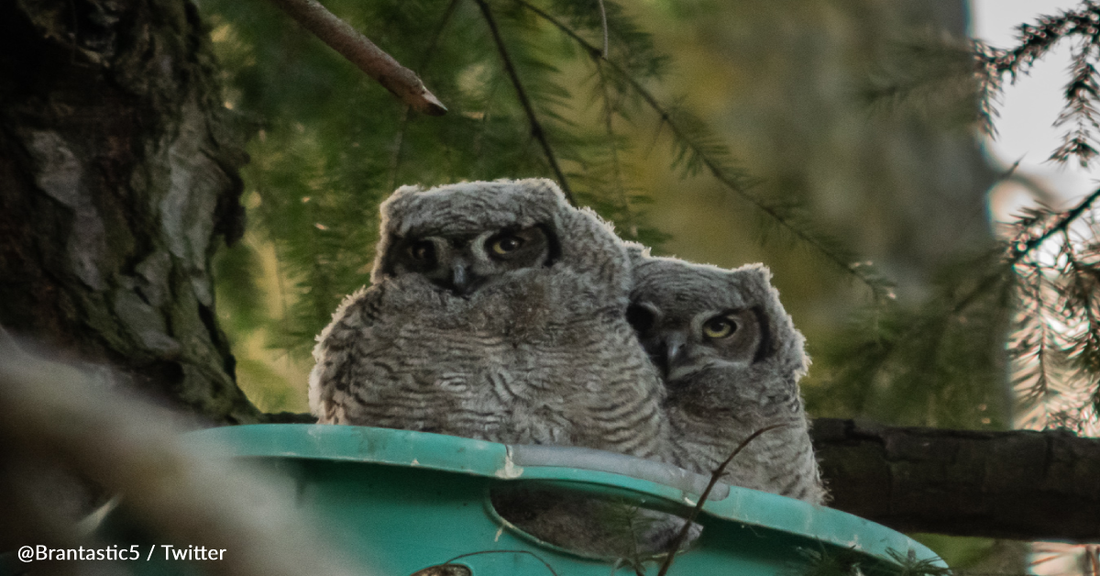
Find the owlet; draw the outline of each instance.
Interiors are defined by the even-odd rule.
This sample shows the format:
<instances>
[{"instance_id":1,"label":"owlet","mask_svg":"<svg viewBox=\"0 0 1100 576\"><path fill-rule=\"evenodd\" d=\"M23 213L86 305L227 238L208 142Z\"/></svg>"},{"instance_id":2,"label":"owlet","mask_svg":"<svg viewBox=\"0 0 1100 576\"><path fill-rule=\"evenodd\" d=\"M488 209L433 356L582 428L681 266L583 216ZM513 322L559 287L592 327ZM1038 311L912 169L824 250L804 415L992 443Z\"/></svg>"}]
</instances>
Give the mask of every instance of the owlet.
<instances>
[{"instance_id":1,"label":"owlet","mask_svg":"<svg viewBox=\"0 0 1100 576\"><path fill-rule=\"evenodd\" d=\"M433 432L505 443L583 446L643 457L660 457L667 449L667 424L660 406L665 389L626 319L631 267L625 246L593 211L570 207L555 184L545 179L462 183L431 188L403 186L382 204L381 234L370 285L346 298L318 339L309 390L311 409L321 423L352 424Z\"/></svg>"},{"instance_id":2,"label":"owlet","mask_svg":"<svg viewBox=\"0 0 1100 576\"><path fill-rule=\"evenodd\" d=\"M631 246L634 282L628 316L647 352L663 376L667 392L665 409L669 419L676 464L701 474L712 474L752 432L778 423L781 427L769 430L750 442L731 462L722 478L726 483L784 495L820 505L825 496L811 442L798 383L808 367L803 338L780 303L778 292L770 283L770 271L759 263L730 270L663 257L651 257L641 246Z\"/></svg>"}]
</instances>

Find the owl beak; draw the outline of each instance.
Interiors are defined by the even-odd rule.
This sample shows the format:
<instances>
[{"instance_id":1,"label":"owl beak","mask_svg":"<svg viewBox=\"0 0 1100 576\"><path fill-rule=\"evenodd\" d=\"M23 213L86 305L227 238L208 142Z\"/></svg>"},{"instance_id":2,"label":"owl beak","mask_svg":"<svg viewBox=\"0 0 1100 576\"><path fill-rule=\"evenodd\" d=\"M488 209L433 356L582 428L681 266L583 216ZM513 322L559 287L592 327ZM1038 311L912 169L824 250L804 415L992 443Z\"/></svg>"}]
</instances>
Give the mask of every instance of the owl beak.
<instances>
[{"instance_id":1,"label":"owl beak","mask_svg":"<svg viewBox=\"0 0 1100 576\"><path fill-rule=\"evenodd\" d=\"M466 296L475 291L480 286L482 278L475 274L470 272L468 263L462 261L454 263L451 269L450 287L458 296Z\"/></svg>"},{"instance_id":2,"label":"owl beak","mask_svg":"<svg viewBox=\"0 0 1100 576\"><path fill-rule=\"evenodd\" d=\"M681 358L684 350L685 340L683 336L679 333L670 335L666 341L666 355L670 366L676 365Z\"/></svg>"},{"instance_id":3,"label":"owl beak","mask_svg":"<svg viewBox=\"0 0 1100 576\"><path fill-rule=\"evenodd\" d=\"M677 333L671 333L664 341L663 369L667 378L672 373L683 358L685 347L686 339L683 334Z\"/></svg>"},{"instance_id":4,"label":"owl beak","mask_svg":"<svg viewBox=\"0 0 1100 576\"><path fill-rule=\"evenodd\" d=\"M465 295L470 287L470 279L465 262L458 262L452 267L451 284L455 292L460 295Z\"/></svg>"}]
</instances>

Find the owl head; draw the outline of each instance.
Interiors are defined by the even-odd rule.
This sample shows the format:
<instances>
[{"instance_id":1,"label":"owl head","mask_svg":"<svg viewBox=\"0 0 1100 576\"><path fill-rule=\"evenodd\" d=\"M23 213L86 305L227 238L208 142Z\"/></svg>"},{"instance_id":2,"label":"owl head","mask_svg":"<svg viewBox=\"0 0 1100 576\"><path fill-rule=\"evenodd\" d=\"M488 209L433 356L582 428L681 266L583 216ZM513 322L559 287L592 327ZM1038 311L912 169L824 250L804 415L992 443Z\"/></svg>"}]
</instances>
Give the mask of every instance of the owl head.
<instances>
[{"instance_id":1,"label":"owl head","mask_svg":"<svg viewBox=\"0 0 1100 576\"><path fill-rule=\"evenodd\" d=\"M761 264L752 264L731 270L696 264L673 258L651 257L639 246L632 246L631 253L634 282L627 315L643 346L663 375L671 394L687 386L703 401L716 396L764 393L753 387L775 387L777 380L789 389L796 389L797 380L805 373L808 361L804 353L804 340L781 305L778 292L770 283L771 273ZM722 374L720 379L708 375Z\"/></svg>"},{"instance_id":2,"label":"owl head","mask_svg":"<svg viewBox=\"0 0 1100 576\"><path fill-rule=\"evenodd\" d=\"M381 236L371 282L414 275L426 280L444 292L466 297L517 278L568 270L574 275L587 276L604 273L625 300L629 279L624 249L609 227L592 212L570 207L556 184L543 178L512 181L468 182L427 189L416 186L403 186L382 204Z\"/></svg>"}]
</instances>

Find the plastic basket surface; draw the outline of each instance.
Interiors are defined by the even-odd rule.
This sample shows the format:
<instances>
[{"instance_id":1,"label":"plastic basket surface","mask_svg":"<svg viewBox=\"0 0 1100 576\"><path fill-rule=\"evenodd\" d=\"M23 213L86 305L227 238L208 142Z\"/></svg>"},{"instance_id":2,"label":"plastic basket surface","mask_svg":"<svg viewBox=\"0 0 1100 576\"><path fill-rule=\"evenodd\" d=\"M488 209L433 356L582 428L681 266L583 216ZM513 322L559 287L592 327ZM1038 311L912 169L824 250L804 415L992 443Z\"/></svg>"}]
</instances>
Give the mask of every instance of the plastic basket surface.
<instances>
[{"instance_id":1,"label":"plastic basket surface","mask_svg":"<svg viewBox=\"0 0 1100 576\"><path fill-rule=\"evenodd\" d=\"M538 556L515 552L480 554L456 560L476 576L552 574L540 559L562 576L608 576L613 562L588 559L541 544L499 519L487 504L488 488L501 483L544 482L622 496L649 507L686 513L694 506L707 479L648 461L586 449L514 446L428 433L353 426L280 424L225 427L188 434L189 443L212 455L224 454L262 461L288 480L287 498L322 518L327 535L363 566L365 573L405 576L464 554L488 551L529 551ZM891 553L939 561L930 550L897 532L846 513L763 492L720 485L705 504L697 522L704 526L703 535L677 559L669 574L699 576L726 574L797 576L801 548L829 553L847 550L866 556L861 568L865 574L892 572ZM633 574L633 568L622 567L617 573ZM656 566L647 565L651 574L658 572Z\"/></svg>"}]
</instances>

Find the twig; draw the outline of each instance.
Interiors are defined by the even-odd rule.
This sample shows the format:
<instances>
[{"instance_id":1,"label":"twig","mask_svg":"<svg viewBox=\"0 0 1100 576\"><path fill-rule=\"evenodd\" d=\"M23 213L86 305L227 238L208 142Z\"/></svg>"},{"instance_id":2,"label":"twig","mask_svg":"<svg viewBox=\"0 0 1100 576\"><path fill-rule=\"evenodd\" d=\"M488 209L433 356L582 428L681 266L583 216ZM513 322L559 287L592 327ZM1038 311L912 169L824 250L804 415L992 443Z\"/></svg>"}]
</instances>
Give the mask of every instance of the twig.
<instances>
[{"instance_id":1,"label":"twig","mask_svg":"<svg viewBox=\"0 0 1100 576\"><path fill-rule=\"evenodd\" d=\"M1100 199L1100 189L1097 189L1076 206L1068 211L1064 212L1062 217L1051 227L1038 236L1032 238L1018 247L1021 242L1014 242L1009 256L1005 264L1009 268L1014 266L1033 250L1055 234L1066 229L1069 225L1091 207L1093 203ZM1001 279L1003 272L989 275L974 289L956 303L952 309L952 314L960 313L982 294Z\"/></svg>"},{"instance_id":2,"label":"twig","mask_svg":"<svg viewBox=\"0 0 1100 576\"><path fill-rule=\"evenodd\" d=\"M609 53L609 34L606 8L603 0L598 0L601 18L601 26L603 34L603 43L602 56L605 60Z\"/></svg>"},{"instance_id":3,"label":"twig","mask_svg":"<svg viewBox=\"0 0 1100 576\"><path fill-rule=\"evenodd\" d=\"M1056 224L1037 237L1033 238L1025 243L1023 247L1019 248L1013 247L1013 251L1008 263L1011 265L1018 263L1022 258L1032 250L1043 243L1048 238L1058 232L1067 228L1069 224L1088 210L1095 201L1100 198L1100 189L1097 189L1076 206L1068 211L1064 212L1062 218L1059 219Z\"/></svg>"},{"instance_id":4,"label":"twig","mask_svg":"<svg viewBox=\"0 0 1100 576\"><path fill-rule=\"evenodd\" d=\"M677 553L685 542L691 527L701 511L712 490L724 473L725 469L740 452L752 441L767 431L790 425L785 422L767 426L755 431L742 441L727 459L722 462L712 474L709 482L701 495L699 500L684 524L676 538L657 575L658 576L665 576L672 564Z\"/></svg>"},{"instance_id":5,"label":"twig","mask_svg":"<svg viewBox=\"0 0 1100 576\"><path fill-rule=\"evenodd\" d=\"M504 65L506 71L517 92L518 97L528 119L532 135L540 144L568 202L574 206L578 205L572 193L567 180L546 137L544 129L538 120L529 98L518 75L489 6L484 0L475 0L484 16Z\"/></svg>"},{"instance_id":6,"label":"twig","mask_svg":"<svg viewBox=\"0 0 1100 576\"><path fill-rule=\"evenodd\" d=\"M428 115L439 116L446 113L447 109L439 99L430 92L416 74L401 64L344 21L334 15L315 0L270 0L300 24L350 61L415 110Z\"/></svg>"}]
</instances>

